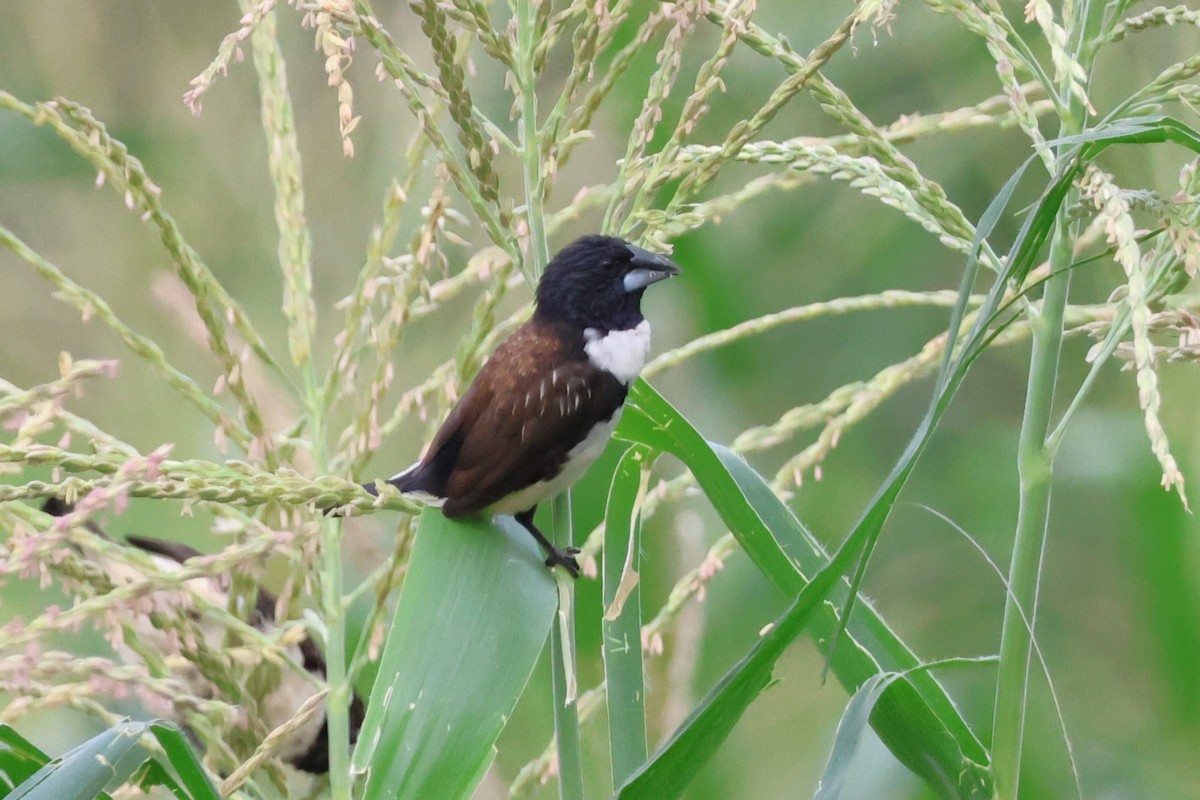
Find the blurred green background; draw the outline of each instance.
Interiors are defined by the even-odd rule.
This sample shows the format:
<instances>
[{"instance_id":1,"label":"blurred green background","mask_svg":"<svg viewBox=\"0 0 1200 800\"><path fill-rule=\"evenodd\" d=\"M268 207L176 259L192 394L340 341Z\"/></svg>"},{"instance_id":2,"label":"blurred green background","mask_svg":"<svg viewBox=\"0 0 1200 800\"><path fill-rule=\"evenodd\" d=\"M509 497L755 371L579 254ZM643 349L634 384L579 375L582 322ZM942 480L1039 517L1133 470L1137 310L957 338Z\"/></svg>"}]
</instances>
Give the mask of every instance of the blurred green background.
<instances>
[{"instance_id":1,"label":"blurred green background","mask_svg":"<svg viewBox=\"0 0 1200 800\"><path fill-rule=\"evenodd\" d=\"M1073 425L1059 461L1038 628L1088 798L1200 798L1200 746L1200 523L1162 490L1137 407L1133 375L1109 371ZM233 3L0 1L0 87L29 102L63 95L88 107L142 160L184 233L281 354L286 351L271 196L252 65L240 63L205 96L202 116L192 117L179 98L241 16ZM870 566L865 589L903 638L927 659L996 653L1004 598L998 577L967 541L920 505L954 518L1006 570L1017 502L1015 454L1029 352L1025 344L993 351L978 363L907 489ZM753 316L809 302L894 288L955 288L963 261L898 214L843 184L822 179L793 192L771 194L676 243L684 277L646 299L658 352ZM218 373L188 314L155 234L110 191L95 189L91 168L51 134L7 113L0 116L0 222L164 346L174 363L209 387ZM281 22L304 162L323 358L342 320L332 304L350 292L386 187L399 168L414 125L391 86L376 82L371 51L362 47L350 74L362 123L355 133L356 157L342 157L333 94L298 13L283 8ZM702 356L654 382L710 438L721 442L915 353L947 324L945 311L898 309L802 323ZM123 360L117 380L92 382L70 407L145 451L170 441L179 457L219 458L210 427L145 370L104 326L82 323L26 265L5 251L0 253L0 375L24 387L56 377L58 353ZM808 797L821 773L846 696L836 684L820 686L821 657L803 639L780 663L778 684L750 712L686 795L690 800ZM1000 91L982 42L920 5L903 4L890 31L862 29L826 70L876 122L971 104ZM653 741L745 651L784 604L742 556L735 556L674 631L648 677ZM928 400L928 384L908 387L847 435L792 504L820 538L834 543L847 531L907 441ZM930 137L904 149L974 220L1029 151L1019 131L989 129ZM644 571L648 615L723 530L701 496L662 511L650 525ZM654 60L650 51L597 118L594 138L561 175L548 208L559 208L579 187L610 181ZM1100 58L1093 102L1101 109L1197 48L1195 29L1149 31ZM542 665L501 741L499 760L478 796L491 797L546 745L551 730L548 670ZM783 75L777 65L739 48L696 140L704 143L756 109ZM1185 363L1162 368L1165 425L1193 495L1200 494L1199 374ZM1062 739L1039 679L1027 736L1026 796L1063 798L1072 792ZM470 312L473 294L414 327L395 363L402 386L447 357ZM850 4L765 2L755 20L804 52L829 34ZM865 744L846 798L925 798L926 791L876 741ZM179 518L177 504L141 501L110 525L114 531L170 536L212 546L205 519ZM1106 165L1131 184L1173 190L1183 155L1158 147L1130 149ZM994 666L948 673L944 679L983 739L989 737ZM46 750L58 752L97 728L93 721L68 712L25 719L19 727ZM598 586L579 582L580 670L585 687L600 678ZM767 128L768 138L839 133L808 97L801 96ZM351 569L367 570L387 551L392 520L371 518L349 539ZM384 445L365 479L411 462L424 431L414 423ZM1073 299L1100 302L1122 278L1118 266L1102 262L1076 276ZM0 588L0 623L55 602L31 583ZM582 530L599 522L608 480L601 464L575 494ZM378 6L383 22L425 64L427 47L410 12ZM1065 349L1059 399L1068 399L1083 375L1089 340L1076 336ZM505 118L499 70L482 60L476 101ZM595 785L607 771L602 720L584 729ZM766 475L809 442L803 437L751 459ZM557 233L552 248L600 224L596 215ZM683 73L688 81L714 39L707 29ZM755 170L733 166L717 187L740 186ZM501 171L506 192L520 196L519 174ZM509 311L529 296L523 288L505 302ZM679 469L663 458L662 475Z\"/></svg>"}]
</instances>

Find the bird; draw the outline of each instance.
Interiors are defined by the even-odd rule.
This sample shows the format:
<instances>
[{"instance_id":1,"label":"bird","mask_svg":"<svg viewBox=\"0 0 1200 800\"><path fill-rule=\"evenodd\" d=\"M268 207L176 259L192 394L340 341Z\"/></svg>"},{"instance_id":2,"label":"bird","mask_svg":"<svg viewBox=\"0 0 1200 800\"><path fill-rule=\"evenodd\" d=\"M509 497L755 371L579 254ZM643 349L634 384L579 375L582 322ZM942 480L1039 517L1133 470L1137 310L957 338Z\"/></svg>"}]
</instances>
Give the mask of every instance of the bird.
<instances>
[{"instance_id":1,"label":"bird","mask_svg":"<svg viewBox=\"0 0 1200 800\"><path fill-rule=\"evenodd\" d=\"M546 567L563 566L574 579L579 576L578 548L556 546L533 524L537 505L561 493L578 480L602 452L620 418L629 388L644 366L650 349L650 326L640 308L645 288L682 272L669 258L612 236L587 235L566 246L552 258L536 286L534 314L498 346L445 419L417 463L383 481L404 494L437 505L448 518L511 515L533 536L546 554ZM365 491L377 496L376 484L364 484Z\"/></svg>"},{"instance_id":2,"label":"bird","mask_svg":"<svg viewBox=\"0 0 1200 800\"><path fill-rule=\"evenodd\" d=\"M282 742L276 754L296 769L316 775L327 774L329 767L328 724L323 705L321 710ZM277 686L257 700L267 730L273 730L293 718L302 705L321 690L311 680L291 670L284 670ZM162 573L178 572L186 561L203 554L186 544L127 534L125 542L149 554ZM140 616L132 623L140 644L164 655L178 652L180 646L169 634L154 627L147 616ZM326 676L326 660L311 638L306 636L297 644L287 648L288 657L321 680ZM274 626L277 597L267 589L259 587L255 607L248 621L256 628L266 630ZM190 590L221 607L226 607L228 599L228 582L215 578L195 578L187 582ZM173 674L197 697L214 697L218 692L193 663ZM198 610L190 609L186 612L198 625L206 645L218 652L224 645L226 628L204 619ZM351 745L355 742L365 716L364 702L354 693L348 712ZM114 561L105 567L113 583L127 583L143 577L132 566ZM42 511L61 518L73 510L73 505L56 496L44 501ZM142 663L133 649L122 643L115 648L119 658L127 663ZM186 596L172 593L160 599L163 604L188 604ZM84 526L94 534L106 539L110 538L99 526L89 521Z\"/></svg>"}]
</instances>

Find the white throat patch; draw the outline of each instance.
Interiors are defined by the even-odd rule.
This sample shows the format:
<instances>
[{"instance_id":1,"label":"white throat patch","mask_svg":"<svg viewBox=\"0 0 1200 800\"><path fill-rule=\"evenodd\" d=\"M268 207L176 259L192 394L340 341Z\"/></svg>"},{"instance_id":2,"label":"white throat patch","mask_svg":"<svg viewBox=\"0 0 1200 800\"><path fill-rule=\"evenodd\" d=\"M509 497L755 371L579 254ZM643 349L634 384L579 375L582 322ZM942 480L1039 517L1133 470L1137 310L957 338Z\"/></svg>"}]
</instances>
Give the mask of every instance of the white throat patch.
<instances>
[{"instance_id":1,"label":"white throat patch","mask_svg":"<svg viewBox=\"0 0 1200 800\"><path fill-rule=\"evenodd\" d=\"M648 320L644 320L634 328L603 333L594 328L584 329L585 343L584 349L592 365L613 374L618 380L627 385L637 377L644 366L650 349L650 326Z\"/></svg>"}]
</instances>

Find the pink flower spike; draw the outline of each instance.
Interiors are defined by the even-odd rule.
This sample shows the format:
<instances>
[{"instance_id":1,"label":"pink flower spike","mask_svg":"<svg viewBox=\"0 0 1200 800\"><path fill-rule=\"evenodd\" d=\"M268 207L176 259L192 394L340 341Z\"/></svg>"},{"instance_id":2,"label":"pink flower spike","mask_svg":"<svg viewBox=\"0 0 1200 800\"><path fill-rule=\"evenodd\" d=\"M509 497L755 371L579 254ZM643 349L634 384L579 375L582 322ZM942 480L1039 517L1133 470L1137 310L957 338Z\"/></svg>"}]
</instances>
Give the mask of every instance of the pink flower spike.
<instances>
[{"instance_id":1,"label":"pink flower spike","mask_svg":"<svg viewBox=\"0 0 1200 800\"><path fill-rule=\"evenodd\" d=\"M146 457L146 475L148 479L153 480L157 479L160 475L160 470L162 464L173 449L174 445L169 443L160 446L154 450L151 454Z\"/></svg>"}]
</instances>

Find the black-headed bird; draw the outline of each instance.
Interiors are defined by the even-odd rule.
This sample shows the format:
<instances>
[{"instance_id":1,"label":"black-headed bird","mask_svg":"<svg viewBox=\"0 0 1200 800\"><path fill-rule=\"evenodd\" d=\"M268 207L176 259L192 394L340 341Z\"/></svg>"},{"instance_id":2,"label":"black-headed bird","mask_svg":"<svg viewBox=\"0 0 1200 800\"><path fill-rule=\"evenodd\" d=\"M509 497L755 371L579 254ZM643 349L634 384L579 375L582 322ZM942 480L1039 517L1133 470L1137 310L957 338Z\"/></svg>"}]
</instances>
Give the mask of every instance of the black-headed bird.
<instances>
[{"instance_id":1,"label":"black-headed bird","mask_svg":"<svg viewBox=\"0 0 1200 800\"><path fill-rule=\"evenodd\" d=\"M545 549L547 566L561 565L578 577L577 548L557 548L533 524L537 505L561 493L579 479L603 450L619 420L630 384L644 367L650 348L650 327L639 306L646 287L679 273L681 269L665 256L652 253L614 237L591 235L576 240L552 258L537 286L535 313L497 347L415 464L385 481L403 493L426 498L452 519L477 514L514 516ZM374 485L365 485L367 492L377 494Z\"/></svg>"}]
</instances>

